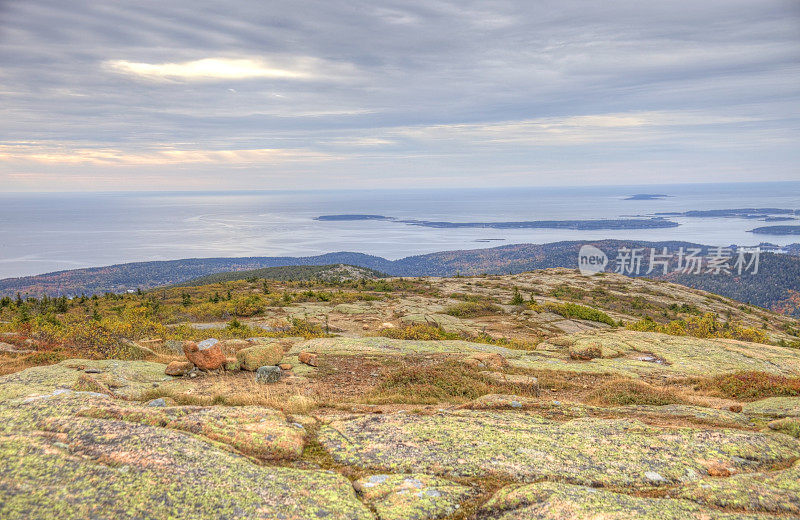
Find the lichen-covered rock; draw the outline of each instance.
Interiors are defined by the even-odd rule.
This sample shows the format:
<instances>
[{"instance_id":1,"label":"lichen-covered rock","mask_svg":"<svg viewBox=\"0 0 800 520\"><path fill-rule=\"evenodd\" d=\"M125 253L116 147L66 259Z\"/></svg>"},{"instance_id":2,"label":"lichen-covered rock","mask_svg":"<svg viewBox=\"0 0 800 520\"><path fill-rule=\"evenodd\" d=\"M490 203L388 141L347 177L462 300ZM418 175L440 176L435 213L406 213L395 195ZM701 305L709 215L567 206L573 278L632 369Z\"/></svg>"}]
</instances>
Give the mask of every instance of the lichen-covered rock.
<instances>
[{"instance_id":1,"label":"lichen-covered rock","mask_svg":"<svg viewBox=\"0 0 800 520\"><path fill-rule=\"evenodd\" d=\"M73 389L87 369L94 371L91 375L92 379L111 391L114 395L127 398L136 398L143 392L171 378L164 375L165 364L142 361L105 360L90 360L72 359L53 365L33 367L19 372L0 377L0 401L39 394L49 394L57 389Z\"/></svg>"},{"instance_id":2,"label":"lichen-covered rock","mask_svg":"<svg viewBox=\"0 0 800 520\"><path fill-rule=\"evenodd\" d=\"M506 487L497 492L481 509L481 518L488 520L596 520L604 519L629 520L754 520L764 517L755 515L725 513L684 500L665 498L651 498L639 497L581 486L550 482L541 482L533 484Z\"/></svg>"},{"instance_id":3,"label":"lichen-covered rock","mask_svg":"<svg viewBox=\"0 0 800 520\"><path fill-rule=\"evenodd\" d=\"M284 353L284 346L279 343L275 342L273 343L261 344L239 350L236 354L241 369L251 371L256 371L259 367L271 365L277 365L283 357Z\"/></svg>"},{"instance_id":4,"label":"lichen-covered rock","mask_svg":"<svg viewBox=\"0 0 800 520\"><path fill-rule=\"evenodd\" d=\"M293 354L298 354L303 351L311 353L331 355L351 355L355 356L374 355L403 356L425 354L459 354L468 355L487 352L500 354L509 361L513 358L518 358L527 354L525 351L515 350L493 345L457 340L428 341L418 340L402 340L379 337L338 337L334 338L316 338L294 346L288 353Z\"/></svg>"},{"instance_id":5,"label":"lichen-covered rock","mask_svg":"<svg viewBox=\"0 0 800 520\"><path fill-rule=\"evenodd\" d=\"M778 418L783 417L800 417L800 397L770 397L743 405L743 412L747 414L760 415L774 417Z\"/></svg>"},{"instance_id":6,"label":"lichen-covered rock","mask_svg":"<svg viewBox=\"0 0 800 520\"><path fill-rule=\"evenodd\" d=\"M729 411L691 405L675 404L669 405L631 405L615 407L610 410L617 415L624 416L632 416L652 418L678 418L691 420L698 423L733 426L751 426L750 418L742 414Z\"/></svg>"},{"instance_id":7,"label":"lichen-covered rock","mask_svg":"<svg viewBox=\"0 0 800 520\"><path fill-rule=\"evenodd\" d=\"M616 330L566 335L538 344L536 350L510 361L512 365L529 368L601 373L615 373L634 377L642 375L687 376L711 376L739 371L760 371L787 376L800 376L800 350L771 345L726 339L711 339L669 335L656 333ZM584 361L570 359L570 351L581 351L590 348L600 348L604 357Z\"/></svg>"},{"instance_id":8,"label":"lichen-covered rock","mask_svg":"<svg viewBox=\"0 0 800 520\"><path fill-rule=\"evenodd\" d=\"M123 406L119 404L113 406L93 406L78 410L75 415L86 417L119 420L184 431L226 444L243 453L263 459L296 459L300 457L305 443L305 433L290 424L282 412L262 407L176 407L162 408Z\"/></svg>"},{"instance_id":9,"label":"lichen-covered rock","mask_svg":"<svg viewBox=\"0 0 800 520\"><path fill-rule=\"evenodd\" d=\"M472 494L472 489L441 478L421 474L399 475L380 474L363 478L354 482L354 487L364 501L374 508L380 520L432 520L441 518L451 514L459 508L461 503Z\"/></svg>"},{"instance_id":10,"label":"lichen-covered rock","mask_svg":"<svg viewBox=\"0 0 800 520\"><path fill-rule=\"evenodd\" d=\"M640 422L620 419L576 419L562 423L522 412L490 412L460 410L432 415L398 414L359 417L331 422L320 430L319 439L337 461L367 468L381 468L395 472L421 472L445 476L474 477L501 474L520 482L549 478L583 485L646 488L693 481L709 474L709 468L726 467L732 472L751 471L792 460L800 455L800 442L785 435L733 430L702 430L687 428L666 429L648 426Z\"/></svg>"},{"instance_id":11,"label":"lichen-covered rock","mask_svg":"<svg viewBox=\"0 0 800 520\"><path fill-rule=\"evenodd\" d=\"M183 431L124 420L75 417L73 411L82 404L111 401L106 397L92 397L74 392L63 395L32 400L26 403L0 403L0 508L0 519L13 520L86 519L136 518L146 520L181 518L198 520L235 519L267 519L306 520L314 517L335 520L373 520L371 513L357 498L349 481L336 473L259 465L221 445ZM265 433L260 430L251 433L255 438Z\"/></svg>"},{"instance_id":12,"label":"lichen-covered rock","mask_svg":"<svg viewBox=\"0 0 800 520\"><path fill-rule=\"evenodd\" d=\"M795 515L800 515L800 462L796 462L792 467L782 470L736 475L726 478L708 478L682 486L676 495L705 505L755 512L783 513Z\"/></svg>"},{"instance_id":13,"label":"lichen-covered rock","mask_svg":"<svg viewBox=\"0 0 800 520\"><path fill-rule=\"evenodd\" d=\"M194 367L192 363L188 361L172 361L166 366L165 370L165 374L171 376L183 376L189 373Z\"/></svg>"},{"instance_id":14,"label":"lichen-covered rock","mask_svg":"<svg viewBox=\"0 0 800 520\"><path fill-rule=\"evenodd\" d=\"M275 366L262 366L257 369L255 377L255 381L259 383L276 383L281 379L282 375L282 371L279 367Z\"/></svg>"},{"instance_id":15,"label":"lichen-covered rock","mask_svg":"<svg viewBox=\"0 0 800 520\"><path fill-rule=\"evenodd\" d=\"M767 426L771 429L792 436L796 438L800 438L800 417L789 417L772 421Z\"/></svg>"},{"instance_id":16,"label":"lichen-covered rock","mask_svg":"<svg viewBox=\"0 0 800 520\"><path fill-rule=\"evenodd\" d=\"M201 370L219 370L225 363L226 359L219 343L216 339L208 339L197 343L190 341L184 342L183 349L188 360Z\"/></svg>"}]
</instances>

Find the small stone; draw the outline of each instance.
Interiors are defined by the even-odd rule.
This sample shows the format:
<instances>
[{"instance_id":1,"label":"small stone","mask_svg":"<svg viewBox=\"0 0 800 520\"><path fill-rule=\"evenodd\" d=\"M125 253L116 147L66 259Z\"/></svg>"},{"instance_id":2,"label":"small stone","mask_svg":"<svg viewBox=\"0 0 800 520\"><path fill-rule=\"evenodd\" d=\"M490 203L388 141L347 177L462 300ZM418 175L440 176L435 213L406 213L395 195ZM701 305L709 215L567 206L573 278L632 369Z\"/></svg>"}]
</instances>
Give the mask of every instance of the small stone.
<instances>
[{"instance_id":1,"label":"small stone","mask_svg":"<svg viewBox=\"0 0 800 520\"><path fill-rule=\"evenodd\" d=\"M318 367L317 354L312 353L303 351L299 354L298 358L301 363L311 366Z\"/></svg>"},{"instance_id":2,"label":"small stone","mask_svg":"<svg viewBox=\"0 0 800 520\"><path fill-rule=\"evenodd\" d=\"M743 411L742 405L738 404L737 404L729 406L729 410L732 412L739 413Z\"/></svg>"},{"instance_id":3,"label":"small stone","mask_svg":"<svg viewBox=\"0 0 800 520\"><path fill-rule=\"evenodd\" d=\"M288 363L282 363L278 365L281 370L287 371L292 370L293 366L292 364Z\"/></svg>"},{"instance_id":4,"label":"small stone","mask_svg":"<svg viewBox=\"0 0 800 520\"><path fill-rule=\"evenodd\" d=\"M477 368L488 368L494 370L498 370L508 366L509 364L505 357L497 353L477 353L463 359L464 363Z\"/></svg>"},{"instance_id":5,"label":"small stone","mask_svg":"<svg viewBox=\"0 0 800 520\"><path fill-rule=\"evenodd\" d=\"M708 464L706 468L709 475L716 477L729 477L735 473L735 469L725 464L713 462Z\"/></svg>"},{"instance_id":6,"label":"small stone","mask_svg":"<svg viewBox=\"0 0 800 520\"><path fill-rule=\"evenodd\" d=\"M649 471L644 473L645 478L653 482L662 483L664 483L669 482L663 476L656 472L652 471Z\"/></svg>"},{"instance_id":7,"label":"small stone","mask_svg":"<svg viewBox=\"0 0 800 520\"><path fill-rule=\"evenodd\" d=\"M146 403L145 406L152 407L164 407L166 406L166 402L164 398L156 398Z\"/></svg>"},{"instance_id":8,"label":"small stone","mask_svg":"<svg viewBox=\"0 0 800 520\"><path fill-rule=\"evenodd\" d=\"M276 366L261 366L256 372L255 381L261 383L274 383L279 381L281 377L282 372L280 368Z\"/></svg>"},{"instance_id":9,"label":"small stone","mask_svg":"<svg viewBox=\"0 0 800 520\"><path fill-rule=\"evenodd\" d=\"M88 368L83 371L88 374L93 374L102 373L102 370L101 370L97 368Z\"/></svg>"},{"instance_id":10,"label":"small stone","mask_svg":"<svg viewBox=\"0 0 800 520\"><path fill-rule=\"evenodd\" d=\"M190 372L194 367L192 363L188 361L173 361L168 364L165 370L165 375L176 376L183 376Z\"/></svg>"}]
</instances>

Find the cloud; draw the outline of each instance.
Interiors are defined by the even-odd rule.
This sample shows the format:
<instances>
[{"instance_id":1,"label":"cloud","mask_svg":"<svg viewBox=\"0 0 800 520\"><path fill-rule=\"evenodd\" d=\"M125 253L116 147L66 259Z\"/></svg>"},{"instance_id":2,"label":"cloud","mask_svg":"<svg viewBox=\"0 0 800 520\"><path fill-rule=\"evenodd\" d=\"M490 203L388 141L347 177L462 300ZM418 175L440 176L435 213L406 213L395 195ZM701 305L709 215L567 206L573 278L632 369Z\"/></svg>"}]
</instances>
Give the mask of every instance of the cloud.
<instances>
[{"instance_id":1,"label":"cloud","mask_svg":"<svg viewBox=\"0 0 800 520\"><path fill-rule=\"evenodd\" d=\"M209 169L205 185L213 185L213 167L221 168L229 159L252 184L291 176L294 187L359 186L365 182L400 182L398 170L417 183L447 185L458 170L461 185L517 182L533 185L557 170L588 182L597 177L584 166L641 172L640 181L671 181L736 169L737 180L796 178L800 129L800 6L795 0L725 0L654 2L627 0L606 4L567 0L481 2L477 0L377 0L365 4L343 0L308 0L301 3L193 0L121 2L14 0L3 3L0 25L0 134L37 146L6 142L0 160L0 181L23 190L33 187L3 175L22 164L64 166L64 176L47 187L70 187L70 175L113 176L115 169L136 165L163 172L164 181L183 187L195 181L180 164ZM225 187L229 179L221 169L216 182ZM676 169L652 167L653 158Z\"/></svg>"},{"instance_id":2,"label":"cloud","mask_svg":"<svg viewBox=\"0 0 800 520\"><path fill-rule=\"evenodd\" d=\"M195 81L266 79L291 80L334 79L342 79L355 73L355 68L346 63L331 63L312 57L297 56L278 60L272 60L256 57L222 58L206 58L181 62L153 63L136 62L125 60L105 60L103 65L113 71L149 80L172 80Z\"/></svg>"},{"instance_id":3,"label":"cloud","mask_svg":"<svg viewBox=\"0 0 800 520\"><path fill-rule=\"evenodd\" d=\"M283 69L271 67L262 60L248 59L207 58L199 60L177 63L164 63L156 64L133 62L122 60L112 60L104 62L107 66L116 71L150 79L173 79L196 80L269 78L288 79L302 79L312 77L309 72Z\"/></svg>"},{"instance_id":4,"label":"cloud","mask_svg":"<svg viewBox=\"0 0 800 520\"><path fill-rule=\"evenodd\" d=\"M220 150L171 148L159 150L133 151L111 148L75 148L57 149L50 148L44 143L32 144L0 145L0 162L18 163L27 162L48 165L141 166L162 166L196 164L211 164L234 165L250 164L269 165L297 162L322 161L336 159L333 155L315 151L300 149L224 149ZM25 174L9 175L13 177L24 177Z\"/></svg>"}]
</instances>

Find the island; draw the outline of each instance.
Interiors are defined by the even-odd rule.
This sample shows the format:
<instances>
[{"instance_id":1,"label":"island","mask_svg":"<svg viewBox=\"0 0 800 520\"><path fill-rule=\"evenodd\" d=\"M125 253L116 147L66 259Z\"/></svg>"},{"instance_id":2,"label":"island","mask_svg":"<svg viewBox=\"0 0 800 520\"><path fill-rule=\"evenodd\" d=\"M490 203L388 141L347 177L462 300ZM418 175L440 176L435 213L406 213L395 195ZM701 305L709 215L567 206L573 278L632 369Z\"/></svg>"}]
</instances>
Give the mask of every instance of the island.
<instances>
[{"instance_id":1,"label":"island","mask_svg":"<svg viewBox=\"0 0 800 520\"><path fill-rule=\"evenodd\" d=\"M755 234L772 235L800 235L800 226L791 226L783 225L781 226L765 226L756 228L748 231Z\"/></svg>"},{"instance_id":2,"label":"island","mask_svg":"<svg viewBox=\"0 0 800 520\"><path fill-rule=\"evenodd\" d=\"M684 212L669 212L655 213L655 215L667 217L672 216L708 218L709 217L738 218L746 218L750 219L763 218L768 218L772 216L779 216L800 215L800 210L776 208L738 208L734 209L693 210Z\"/></svg>"},{"instance_id":3,"label":"island","mask_svg":"<svg viewBox=\"0 0 800 520\"><path fill-rule=\"evenodd\" d=\"M314 220L323 221L352 221L375 220L394 220L393 218L380 215L362 214L335 214L333 215L324 215L316 217Z\"/></svg>"},{"instance_id":4,"label":"island","mask_svg":"<svg viewBox=\"0 0 800 520\"><path fill-rule=\"evenodd\" d=\"M680 226L677 222L660 217L617 219L573 220L504 221L494 222L461 222L435 221L408 219L402 220L391 217L379 215L349 214L342 214L338 215L325 215L314 218L318 221L389 221L417 226L435 228L476 228L499 229L560 229L583 230L618 230L669 228Z\"/></svg>"},{"instance_id":5,"label":"island","mask_svg":"<svg viewBox=\"0 0 800 520\"><path fill-rule=\"evenodd\" d=\"M661 200L665 198L669 197L669 195L661 194L634 194L622 200Z\"/></svg>"}]
</instances>

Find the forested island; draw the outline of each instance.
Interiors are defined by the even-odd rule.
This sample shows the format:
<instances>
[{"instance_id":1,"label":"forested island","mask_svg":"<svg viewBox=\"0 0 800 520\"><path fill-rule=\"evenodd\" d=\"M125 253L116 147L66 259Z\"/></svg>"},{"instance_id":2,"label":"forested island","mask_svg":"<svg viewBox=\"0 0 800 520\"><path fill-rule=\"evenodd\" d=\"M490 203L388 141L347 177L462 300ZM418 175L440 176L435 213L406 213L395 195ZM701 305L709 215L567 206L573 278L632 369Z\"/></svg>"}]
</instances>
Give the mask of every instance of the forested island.
<instances>
[{"instance_id":1,"label":"forested island","mask_svg":"<svg viewBox=\"0 0 800 520\"><path fill-rule=\"evenodd\" d=\"M324 215L315 218L319 221L349 221L382 220L424 227L437 228L478 228L501 229L561 229L584 230L612 230L670 228L680 226L676 222L660 217L629 219L564 220L509 221L503 222L457 222L408 219L403 220L385 216L377 215L342 214L338 215Z\"/></svg>"},{"instance_id":2,"label":"forested island","mask_svg":"<svg viewBox=\"0 0 800 520\"><path fill-rule=\"evenodd\" d=\"M748 231L755 234L774 235L779 235L783 236L788 235L800 235L800 226L777 225L779 226L764 226L756 228Z\"/></svg>"}]
</instances>

